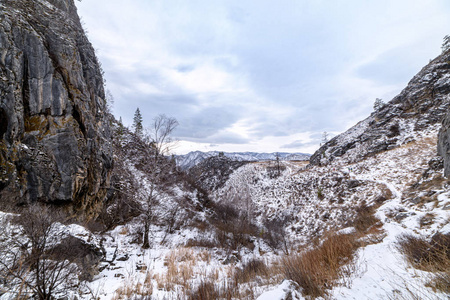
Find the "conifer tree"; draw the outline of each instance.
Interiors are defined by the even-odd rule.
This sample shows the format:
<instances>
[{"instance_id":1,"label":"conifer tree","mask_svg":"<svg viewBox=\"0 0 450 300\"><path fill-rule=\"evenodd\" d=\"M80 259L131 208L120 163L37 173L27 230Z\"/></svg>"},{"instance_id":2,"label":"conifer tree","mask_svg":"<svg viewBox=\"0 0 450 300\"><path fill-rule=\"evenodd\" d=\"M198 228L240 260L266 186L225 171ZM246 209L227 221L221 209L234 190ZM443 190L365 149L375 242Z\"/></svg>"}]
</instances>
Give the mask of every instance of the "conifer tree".
<instances>
[{"instance_id":1,"label":"conifer tree","mask_svg":"<svg viewBox=\"0 0 450 300\"><path fill-rule=\"evenodd\" d=\"M142 136L143 132L143 124L142 126L143 119L141 114L139 108L137 108L134 115L133 122L134 133L139 136Z\"/></svg>"},{"instance_id":2,"label":"conifer tree","mask_svg":"<svg viewBox=\"0 0 450 300\"><path fill-rule=\"evenodd\" d=\"M123 124L122 117L120 117L118 123L116 132L117 136L119 139L120 140L122 139L125 129L124 125Z\"/></svg>"},{"instance_id":3,"label":"conifer tree","mask_svg":"<svg viewBox=\"0 0 450 300\"><path fill-rule=\"evenodd\" d=\"M376 111L377 111L385 105L385 104L382 99L378 98L376 98L376 99L373 106L375 112Z\"/></svg>"},{"instance_id":4,"label":"conifer tree","mask_svg":"<svg viewBox=\"0 0 450 300\"><path fill-rule=\"evenodd\" d=\"M446 51L450 50L450 35L446 35L443 40L442 48L442 52L446 52Z\"/></svg>"}]
</instances>

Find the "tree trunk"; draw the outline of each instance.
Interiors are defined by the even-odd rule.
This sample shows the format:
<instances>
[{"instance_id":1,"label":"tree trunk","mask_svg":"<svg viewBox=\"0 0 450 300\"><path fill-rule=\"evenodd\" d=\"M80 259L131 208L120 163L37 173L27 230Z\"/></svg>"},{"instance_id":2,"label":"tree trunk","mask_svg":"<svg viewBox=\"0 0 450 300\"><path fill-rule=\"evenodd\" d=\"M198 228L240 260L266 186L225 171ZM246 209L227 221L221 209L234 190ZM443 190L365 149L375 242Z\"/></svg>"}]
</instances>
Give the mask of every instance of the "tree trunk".
<instances>
[{"instance_id":1,"label":"tree trunk","mask_svg":"<svg viewBox=\"0 0 450 300\"><path fill-rule=\"evenodd\" d=\"M146 249L150 248L149 239L149 220L145 220L144 227L144 235L142 248Z\"/></svg>"}]
</instances>

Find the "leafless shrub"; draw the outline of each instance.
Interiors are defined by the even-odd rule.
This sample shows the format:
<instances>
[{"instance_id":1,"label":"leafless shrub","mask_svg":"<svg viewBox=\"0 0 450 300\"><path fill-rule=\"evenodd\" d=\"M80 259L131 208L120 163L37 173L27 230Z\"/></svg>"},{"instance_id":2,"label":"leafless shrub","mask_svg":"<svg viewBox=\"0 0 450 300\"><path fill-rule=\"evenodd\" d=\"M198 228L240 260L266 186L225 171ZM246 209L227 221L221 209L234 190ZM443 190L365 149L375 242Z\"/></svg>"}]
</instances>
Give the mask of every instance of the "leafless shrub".
<instances>
[{"instance_id":1,"label":"leafless shrub","mask_svg":"<svg viewBox=\"0 0 450 300\"><path fill-rule=\"evenodd\" d=\"M185 246L188 247L198 247L209 248L220 247L220 246L216 239L211 239L201 236L203 237L198 237L194 239L190 239L187 241Z\"/></svg>"},{"instance_id":2,"label":"leafless shrub","mask_svg":"<svg viewBox=\"0 0 450 300\"><path fill-rule=\"evenodd\" d=\"M266 218L263 222L263 224L266 229L263 234L263 238L270 247L275 250L282 249L285 254L289 255L289 242L286 230L286 226L290 221L290 216L285 215L283 216L277 217L270 219Z\"/></svg>"},{"instance_id":3,"label":"leafless shrub","mask_svg":"<svg viewBox=\"0 0 450 300\"><path fill-rule=\"evenodd\" d=\"M48 300L53 299L54 295L64 295L68 286L77 282L77 267L73 262L75 253L71 258L66 244L61 243L63 235L61 231L57 229L58 223L56 222L61 220L60 215L43 206L33 205L28 208L19 216L15 217L9 226L17 226L18 232L10 235L10 239L7 244L0 248L0 277L4 278L11 284L10 289L18 291L28 293L41 300Z\"/></svg>"},{"instance_id":4,"label":"leafless shrub","mask_svg":"<svg viewBox=\"0 0 450 300\"><path fill-rule=\"evenodd\" d=\"M231 204L223 204L217 203L212 207L215 217L211 220L216 230L216 238L219 244L223 247L230 250L237 250L244 246L253 250L254 246L251 236L256 236L258 233L258 227L252 223L248 216L247 212L240 212Z\"/></svg>"},{"instance_id":5,"label":"leafless shrub","mask_svg":"<svg viewBox=\"0 0 450 300\"><path fill-rule=\"evenodd\" d=\"M255 279L255 277L260 276L266 276L269 274L269 270L264 261L257 259L252 259L246 263L240 268L235 271L234 277L234 281L238 284L248 282Z\"/></svg>"},{"instance_id":6,"label":"leafless shrub","mask_svg":"<svg viewBox=\"0 0 450 300\"><path fill-rule=\"evenodd\" d=\"M283 269L286 278L294 281L302 287L305 294L314 297L324 296L326 293L326 289L331 288L335 282L346 274L343 265L351 266L354 259L354 253L359 246L356 241L356 237L352 235L331 235L320 245L315 248L301 254L297 254L285 257L282 261Z\"/></svg>"}]
</instances>

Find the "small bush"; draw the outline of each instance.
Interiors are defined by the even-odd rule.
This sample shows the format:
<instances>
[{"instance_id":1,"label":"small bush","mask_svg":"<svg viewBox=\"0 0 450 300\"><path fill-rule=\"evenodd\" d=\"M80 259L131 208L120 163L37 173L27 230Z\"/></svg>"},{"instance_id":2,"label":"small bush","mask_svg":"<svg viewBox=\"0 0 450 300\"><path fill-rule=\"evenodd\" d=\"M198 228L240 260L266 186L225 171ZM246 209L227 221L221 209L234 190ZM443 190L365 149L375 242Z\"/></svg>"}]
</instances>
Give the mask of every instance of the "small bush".
<instances>
[{"instance_id":1,"label":"small bush","mask_svg":"<svg viewBox=\"0 0 450 300\"><path fill-rule=\"evenodd\" d=\"M376 209L372 206L368 206L364 203L357 207L356 210L356 215L351 225L358 231L362 233L366 233L369 229L375 225L379 224L381 225L380 221L374 214Z\"/></svg>"},{"instance_id":2,"label":"small bush","mask_svg":"<svg viewBox=\"0 0 450 300\"><path fill-rule=\"evenodd\" d=\"M239 288L234 281L226 282L219 284L215 283L215 281L211 279L202 279L200 285L193 291L188 292L188 300L210 300L225 299L229 300L234 299L249 299L239 292Z\"/></svg>"},{"instance_id":3,"label":"small bush","mask_svg":"<svg viewBox=\"0 0 450 300\"><path fill-rule=\"evenodd\" d=\"M212 300L219 299L220 295L219 291L213 282L209 281L202 281L197 289L190 295L188 299L191 300Z\"/></svg>"},{"instance_id":4,"label":"small bush","mask_svg":"<svg viewBox=\"0 0 450 300\"><path fill-rule=\"evenodd\" d=\"M404 254L408 262L416 268L426 271L436 273L433 277L429 285L436 289L440 290L447 293L450 292L450 234L444 234L438 233L428 240L424 237L411 235L403 235L398 238L398 248L400 252Z\"/></svg>"},{"instance_id":5,"label":"small bush","mask_svg":"<svg viewBox=\"0 0 450 300\"><path fill-rule=\"evenodd\" d=\"M345 276L344 265L350 265L354 260L354 253L359 246L354 235L332 235L325 240L322 244L313 249L300 254L289 256L283 259L282 263L284 273L287 279L293 280L302 287L305 294L314 297L324 296L326 293L326 289L331 287L337 280Z\"/></svg>"},{"instance_id":6,"label":"small bush","mask_svg":"<svg viewBox=\"0 0 450 300\"><path fill-rule=\"evenodd\" d=\"M251 281L253 279L258 276L267 276L269 271L265 263L261 260L255 259L250 260L250 261L243 265L242 269L237 269L235 273L234 279L236 283L243 283Z\"/></svg>"},{"instance_id":7,"label":"small bush","mask_svg":"<svg viewBox=\"0 0 450 300\"><path fill-rule=\"evenodd\" d=\"M259 232L258 227L252 223L247 214L243 212L239 212L236 207L231 204L220 204L215 204L212 208L214 213L214 217L211 221L216 230L216 240L223 248L227 248L229 250L236 250L242 247L246 247L252 250L255 247L250 236L257 236Z\"/></svg>"},{"instance_id":8,"label":"small bush","mask_svg":"<svg viewBox=\"0 0 450 300\"><path fill-rule=\"evenodd\" d=\"M286 255L289 251L289 244L286 229L287 226L291 220L291 217L287 215L281 217L270 219L264 219L263 224L267 230L263 232L263 238L270 247L275 250L282 249Z\"/></svg>"},{"instance_id":9,"label":"small bush","mask_svg":"<svg viewBox=\"0 0 450 300\"><path fill-rule=\"evenodd\" d=\"M398 238L399 250L405 255L407 260L416 268L427 271L445 271L450 269L450 234L445 235L438 233L433 236L430 240L420 236L407 235L403 235Z\"/></svg>"}]
</instances>

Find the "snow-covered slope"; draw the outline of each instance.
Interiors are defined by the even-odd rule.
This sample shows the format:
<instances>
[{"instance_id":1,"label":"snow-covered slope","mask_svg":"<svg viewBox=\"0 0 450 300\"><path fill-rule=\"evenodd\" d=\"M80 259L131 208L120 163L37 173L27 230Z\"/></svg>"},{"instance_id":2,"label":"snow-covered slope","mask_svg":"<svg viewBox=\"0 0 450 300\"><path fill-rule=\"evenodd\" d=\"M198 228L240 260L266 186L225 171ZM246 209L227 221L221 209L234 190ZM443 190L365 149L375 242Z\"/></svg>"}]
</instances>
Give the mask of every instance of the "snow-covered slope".
<instances>
[{"instance_id":1,"label":"snow-covered slope","mask_svg":"<svg viewBox=\"0 0 450 300\"><path fill-rule=\"evenodd\" d=\"M270 153L242 152L222 152L225 157L227 157L235 161L263 161L276 160L277 154L280 160L288 160L305 161L309 160L310 154L300 153L286 153L284 152ZM195 151L184 155L180 155L176 156L176 160L177 164L181 169L185 170L190 168L198 164L209 157L218 156L221 152L217 151L202 152L200 151Z\"/></svg>"},{"instance_id":2,"label":"snow-covered slope","mask_svg":"<svg viewBox=\"0 0 450 300\"><path fill-rule=\"evenodd\" d=\"M286 227L286 241L292 254L311 247L311 241L319 239L330 232L355 233L357 225L354 221L359 206L364 205L376 208L375 215L381 222L378 228L359 238L362 245L357 252L353 271L344 279L329 286L329 299L411 299L415 296L421 299L445 299L449 296L427 286L433 274L412 268L398 249L398 239L405 233L428 237L438 233L450 233L450 191L442 174L442 168L428 162L435 157L437 127L416 135L412 142L352 164L337 162L321 167L314 166L308 168L288 162L282 162L286 167L280 176L273 178L267 173L268 163L246 164L234 171L227 182L214 195L215 201L233 203L243 210L249 210L261 227L265 219L288 216ZM151 295L152 299L194 299L189 295L207 280L212 280L214 286L224 288L248 262L257 259L263 260L272 272L269 278L256 276L238 286L242 293L234 299L286 299L289 295L294 299L303 299L300 287L291 281L285 281L286 277L279 269L280 260L284 255L282 251L273 249L260 237L252 237L254 249L242 248L229 254L219 247L212 247L206 242L217 238L213 224L200 227L181 226L178 230L168 233L163 223L152 226L152 248L143 251L133 240L135 224L131 223L120 226L104 235L108 261L115 255L118 259L113 263L105 263L105 268L87 287L102 299L125 299L134 295ZM203 220L204 212L199 215L190 215L190 220ZM81 298L89 299L90 295L85 292ZM159 208L162 215L166 209ZM431 221L424 222L430 215ZM202 241L196 244L192 241Z\"/></svg>"},{"instance_id":3,"label":"snow-covered slope","mask_svg":"<svg viewBox=\"0 0 450 300\"><path fill-rule=\"evenodd\" d=\"M401 93L371 115L348 130L330 140L312 155L310 160L313 165L327 164L331 161L339 158L348 162L355 162L380 152L394 148L409 142L415 138L415 134L435 125L441 126L442 120L449 108L450 76L448 72L450 65L450 50L439 56L422 69L409 83Z\"/></svg>"}]
</instances>

